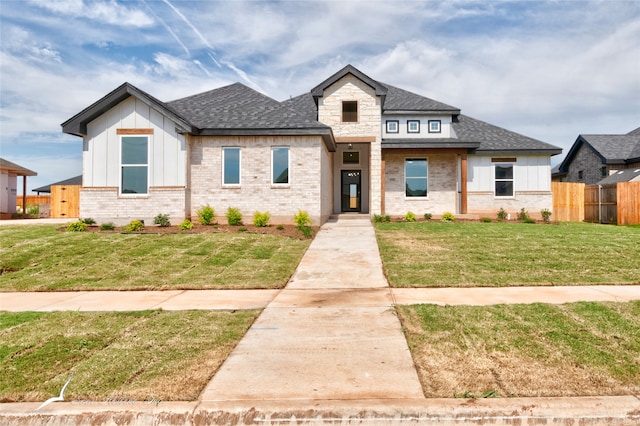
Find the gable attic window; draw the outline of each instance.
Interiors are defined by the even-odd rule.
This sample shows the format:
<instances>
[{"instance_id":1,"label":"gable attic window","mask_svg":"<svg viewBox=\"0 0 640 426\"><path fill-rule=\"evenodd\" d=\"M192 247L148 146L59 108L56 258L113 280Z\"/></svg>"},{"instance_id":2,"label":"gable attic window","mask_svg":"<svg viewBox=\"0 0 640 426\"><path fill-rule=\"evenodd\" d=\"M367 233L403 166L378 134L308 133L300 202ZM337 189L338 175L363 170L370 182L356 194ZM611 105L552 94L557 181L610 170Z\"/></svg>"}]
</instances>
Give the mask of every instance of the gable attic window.
<instances>
[{"instance_id":1,"label":"gable attic window","mask_svg":"<svg viewBox=\"0 0 640 426\"><path fill-rule=\"evenodd\" d=\"M121 194L148 194L148 156L149 136L121 136Z\"/></svg>"},{"instance_id":2,"label":"gable attic window","mask_svg":"<svg viewBox=\"0 0 640 426\"><path fill-rule=\"evenodd\" d=\"M389 133L398 133L399 131L399 121L397 120L387 120L386 123L386 132Z\"/></svg>"},{"instance_id":3,"label":"gable attic window","mask_svg":"<svg viewBox=\"0 0 640 426\"><path fill-rule=\"evenodd\" d=\"M407 123L407 132L410 133L419 133L420 131L420 121L418 120L408 120Z\"/></svg>"},{"instance_id":4,"label":"gable attic window","mask_svg":"<svg viewBox=\"0 0 640 426\"><path fill-rule=\"evenodd\" d=\"M428 129L429 133L441 133L441 120L429 120L428 123Z\"/></svg>"},{"instance_id":5,"label":"gable attic window","mask_svg":"<svg viewBox=\"0 0 640 426\"><path fill-rule=\"evenodd\" d=\"M342 122L358 122L358 101L342 101Z\"/></svg>"}]
</instances>

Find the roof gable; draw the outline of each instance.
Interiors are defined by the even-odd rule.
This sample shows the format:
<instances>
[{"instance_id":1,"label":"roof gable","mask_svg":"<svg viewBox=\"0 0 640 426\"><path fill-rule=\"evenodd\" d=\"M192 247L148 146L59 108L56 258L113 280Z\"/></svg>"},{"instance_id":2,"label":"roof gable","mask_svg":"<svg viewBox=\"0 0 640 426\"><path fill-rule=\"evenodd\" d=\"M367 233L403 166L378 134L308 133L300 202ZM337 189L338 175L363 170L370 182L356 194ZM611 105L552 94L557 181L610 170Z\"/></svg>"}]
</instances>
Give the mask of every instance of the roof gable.
<instances>
[{"instance_id":1,"label":"roof gable","mask_svg":"<svg viewBox=\"0 0 640 426\"><path fill-rule=\"evenodd\" d=\"M343 68L310 90L314 98L322 97L324 90L342 78L349 74L350 74L359 79L374 89L376 96L385 96L388 90L386 86L375 80L369 77L356 68L351 65L348 65Z\"/></svg>"},{"instance_id":2,"label":"roof gable","mask_svg":"<svg viewBox=\"0 0 640 426\"><path fill-rule=\"evenodd\" d=\"M640 127L624 135L579 135L569 151L567 155L560 165L559 172L567 172L569 166L580 149L583 145L592 151L600 158L603 164L619 164L630 163L640 161Z\"/></svg>"},{"instance_id":3,"label":"roof gable","mask_svg":"<svg viewBox=\"0 0 640 426\"><path fill-rule=\"evenodd\" d=\"M87 124L128 98L132 96L140 100L146 104L172 119L177 124L183 126L185 131L191 131L191 124L178 115L165 104L154 97L132 85L126 82L73 117L61 124L64 133L72 134L78 136L83 136L87 134Z\"/></svg>"}]
</instances>

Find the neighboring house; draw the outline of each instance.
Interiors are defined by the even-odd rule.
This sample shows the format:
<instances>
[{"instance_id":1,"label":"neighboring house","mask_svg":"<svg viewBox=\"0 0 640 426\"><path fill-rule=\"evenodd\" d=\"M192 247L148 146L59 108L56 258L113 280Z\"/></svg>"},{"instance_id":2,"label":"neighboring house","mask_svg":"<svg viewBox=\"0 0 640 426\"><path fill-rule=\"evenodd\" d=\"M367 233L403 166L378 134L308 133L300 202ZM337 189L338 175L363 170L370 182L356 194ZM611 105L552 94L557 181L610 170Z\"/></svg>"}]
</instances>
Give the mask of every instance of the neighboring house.
<instances>
[{"instance_id":1,"label":"neighboring house","mask_svg":"<svg viewBox=\"0 0 640 426\"><path fill-rule=\"evenodd\" d=\"M0 215L2 219L9 219L12 215L16 213L18 176L23 176L23 205L26 205L26 181L28 176L37 176L37 173L0 157Z\"/></svg>"},{"instance_id":2,"label":"neighboring house","mask_svg":"<svg viewBox=\"0 0 640 426\"><path fill-rule=\"evenodd\" d=\"M46 205L40 204L40 214L53 218L75 218L79 217L79 195L82 184L82 174L71 178L60 181L31 190L39 195L42 193L50 193L49 201ZM87 219L89 216L85 216Z\"/></svg>"},{"instance_id":3,"label":"neighboring house","mask_svg":"<svg viewBox=\"0 0 640 426\"><path fill-rule=\"evenodd\" d=\"M80 216L102 221L123 222L137 218L150 220L159 213L169 214L173 221L196 216L196 211L208 203L222 216L228 207L237 207L249 219L255 211L270 211L273 223L290 222L297 210L306 210L316 225L325 222L331 215L343 212L402 215L408 212L440 214L445 212L494 216L500 207L512 212L525 208L533 214L552 207L550 156L562 153L559 148L461 114L459 109L375 80L349 65L302 95L280 103L239 83L165 103L126 83L62 124L63 132L83 137L83 186L81 190Z\"/></svg>"},{"instance_id":4,"label":"neighboring house","mask_svg":"<svg viewBox=\"0 0 640 426\"><path fill-rule=\"evenodd\" d=\"M599 183L604 179L616 174L620 171L629 170L626 174L621 172L618 178L613 178L606 181L608 183L627 181L632 180L631 172L640 168L640 127L624 135L579 135L563 161L553 173L553 180L569 182L579 182L591 185Z\"/></svg>"}]
</instances>

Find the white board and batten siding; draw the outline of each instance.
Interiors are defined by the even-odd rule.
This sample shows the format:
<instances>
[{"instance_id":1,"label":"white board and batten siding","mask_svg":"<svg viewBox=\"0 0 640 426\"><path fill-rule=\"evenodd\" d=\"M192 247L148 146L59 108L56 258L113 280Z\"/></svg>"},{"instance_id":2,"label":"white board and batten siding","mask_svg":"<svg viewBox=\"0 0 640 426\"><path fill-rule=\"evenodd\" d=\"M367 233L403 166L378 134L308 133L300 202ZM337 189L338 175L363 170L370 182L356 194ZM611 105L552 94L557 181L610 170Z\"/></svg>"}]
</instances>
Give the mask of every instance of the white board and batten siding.
<instances>
[{"instance_id":1,"label":"white board and batten siding","mask_svg":"<svg viewBox=\"0 0 640 426\"><path fill-rule=\"evenodd\" d=\"M550 157L542 155L522 155L515 157L517 161L513 162L514 168L514 192L544 191L551 191ZM489 155L485 156L471 155L468 158L468 177L467 190L470 192L494 192L494 167L497 162L492 162L492 158L496 159L507 158L507 157L514 158L514 156L506 155Z\"/></svg>"},{"instance_id":2,"label":"white board and batten siding","mask_svg":"<svg viewBox=\"0 0 640 426\"><path fill-rule=\"evenodd\" d=\"M87 131L83 144L83 187L120 187L120 137L117 133L117 129L153 129L153 134L149 136L149 187L176 186L182 187L186 186L186 145L184 136L176 133L176 124L148 105L134 97L130 97L88 124Z\"/></svg>"}]
</instances>

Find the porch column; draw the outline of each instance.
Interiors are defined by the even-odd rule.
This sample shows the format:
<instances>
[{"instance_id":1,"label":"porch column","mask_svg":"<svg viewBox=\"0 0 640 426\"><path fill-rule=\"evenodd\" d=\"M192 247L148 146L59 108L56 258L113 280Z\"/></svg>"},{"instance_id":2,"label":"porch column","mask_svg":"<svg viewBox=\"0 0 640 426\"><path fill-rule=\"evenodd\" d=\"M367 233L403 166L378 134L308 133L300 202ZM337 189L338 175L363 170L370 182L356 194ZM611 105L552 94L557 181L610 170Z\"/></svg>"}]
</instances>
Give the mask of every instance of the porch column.
<instances>
[{"instance_id":1,"label":"porch column","mask_svg":"<svg viewBox=\"0 0 640 426\"><path fill-rule=\"evenodd\" d=\"M22 211L24 215L27 211L27 177L25 174L23 177L23 201L22 206L23 204L23 209Z\"/></svg>"},{"instance_id":2,"label":"porch column","mask_svg":"<svg viewBox=\"0 0 640 426\"><path fill-rule=\"evenodd\" d=\"M385 159L381 160L381 215L385 214Z\"/></svg>"},{"instance_id":3,"label":"porch column","mask_svg":"<svg viewBox=\"0 0 640 426\"><path fill-rule=\"evenodd\" d=\"M467 214L467 154L462 152L461 157L461 183L460 181L461 189L461 202L460 206L461 214Z\"/></svg>"}]
</instances>

